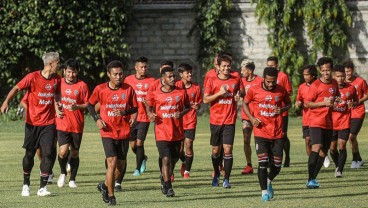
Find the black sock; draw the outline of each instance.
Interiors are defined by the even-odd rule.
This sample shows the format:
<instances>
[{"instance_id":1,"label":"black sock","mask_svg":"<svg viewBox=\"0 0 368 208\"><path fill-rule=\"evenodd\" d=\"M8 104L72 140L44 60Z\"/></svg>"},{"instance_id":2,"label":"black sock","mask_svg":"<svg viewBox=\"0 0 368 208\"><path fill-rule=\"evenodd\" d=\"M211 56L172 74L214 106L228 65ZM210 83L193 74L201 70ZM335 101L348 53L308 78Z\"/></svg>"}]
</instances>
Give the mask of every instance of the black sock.
<instances>
[{"instance_id":1,"label":"black sock","mask_svg":"<svg viewBox=\"0 0 368 208\"><path fill-rule=\"evenodd\" d=\"M30 186L30 173L23 173L24 181L23 180L23 185L27 185Z\"/></svg>"},{"instance_id":2,"label":"black sock","mask_svg":"<svg viewBox=\"0 0 368 208\"><path fill-rule=\"evenodd\" d=\"M362 159L359 151L355 153L353 153L353 161L362 161Z\"/></svg>"},{"instance_id":3,"label":"black sock","mask_svg":"<svg viewBox=\"0 0 368 208\"><path fill-rule=\"evenodd\" d=\"M212 162L216 177L217 176L221 175L220 174L219 167L221 160L220 161L220 156L218 155L212 155L211 158L212 158Z\"/></svg>"},{"instance_id":4,"label":"black sock","mask_svg":"<svg viewBox=\"0 0 368 208\"><path fill-rule=\"evenodd\" d=\"M192 170L191 169L194 157L194 155L185 155L186 159L185 157L186 169L184 170L188 171Z\"/></svg>"},{"instance_id":5,"label":"black sock","mask_svg":"<svg viewBox=\"0 0 368 208\"><path fill-rule=\"evenodd\" d=\"M263 164L263 165L259 163L258 171L258 175L259 183L262 191L263 190L267 190L267 181L268 175L267 168L267 164ZM267 163L266 161L265 163Z\"/></svg>"},{"instance_id":6,"label":"black sock","mask_svg":"<svg viewBox=\"0 0 368 208\"><path fill-rule=\"evenodd\" d=\"M233 164L233 156L231 155L227 156L224 156L224 166L225 174L224 179L229 179L231 172Z\"/></svg>"},{"instance_id":7,"label":"black sock","mask_svg":"<svg viewBox=\"0 0 368 208\"><path fill-rule=\"evenodd\" d=\"M342 150L339 150L339 161L338 165L339 169L337 169L341 172L343 172L344 167L346 162L347 157L347 153L346 149Z\"/></svg>"},{"instance_id":8,"label":"black sock","mask_svg":"<svg viewBox=\"0 0 368 208\"><path fill-rule=\"evenodd\" d=\"M136 149L136 169L139 170L140 170L140 168L142 164L142 162L144 158L144 150L143 146L137 146Z\"/></svg>"},{"instance_id":9,"label":"black sock","mask_svg":"<svg viewBox=\"0 0 368 208\"><path fill-rule=\"evenodd\" d=\"M268 177L271 181L280 173L281 167L281 166L276 167L274 164L271 164L270 169L270 173L269 171Z\"/></svg>"},{"instance_id":10,"label":"black sock","mask_svg":"<svg viewBox=\"0 0 368 208\"><path fill-rule=\"evenodd\" d=\"M44 188L47 184L48 180L48 175L43 176L42 174L40 177L40 188Z\"/></svg>"},{"instance_id":11,"label":"black sock","mask_svg":"<svg viewBox=\"0 0 368 208\"><path fill-rule=\"evenodd\" d=\"M51 150L50 163L51 161L50 167L49 174L50 176L53 172L53 168L56 161L57 153L57 147L55 146L56 147L52 147Z\"/></svg>"},{"instance_id":12,"label":"black sock","mask_svg":"<svg viewBox=\"0 0 368 208\"><path fill-rule=\"evenodd\" d=\"M107 160L106 158L104 162L105 164L105 168L107 171L108 167Z\"/></svg>"},{"instance_id":13,"label":"black sock","mask_svg":"<svg viewBox=\"0 0 368 208\"><path fill-rule=\"evenodd\" d=\"M252 167L252 163L247 163L247 167L248 166Z\"/></svg>"},{"instance_id":14,"label":"black sock","mask_svg":"<svg viewBox=\"0 0 368 208\"><path fill-rule=\"evenodd\" d=\"M60 167L61 174L67 174L66 165L67 167L68 157L60 158L62 157L58 156L58 159Z\"/></svg>"},{"instance_id":15,"label":"black sock","mask_svg":"<svg viewBox=\"0 0 368 208\"><path fill-rule=\"evenodd\" d=\"M330 150L330 154L333 161L335 165L335 167L338 167L339 161L339 155L338 151L334 152L331 152Z\"/></svg>"},{"instance_id":16,"label":"black sock","mask_svg":"<svg viewBox=\"0 0 368 208\"><path fill-rule=\"evenodd\" d=\"M158 157L158 161L159 165L160 173L162 172L162 158Z\"/></svg>"},{"instance_id":17,"label":"black sock","mask_svg":"<svg viewBox=\"0 0 368 208\"><path fill-rule=\"evenodd\" d=\"M77 158L71 158L70 161L71 170L70 177L70 181L75 181L76 176L79 168L79 164L80 160L78 156Z\"/></svg>"},{"instance_id":18,"label":"black sock","mask_svg":"<svg viewBox=\"0 0 368 208\"><path fill-rule=\"evenodd\" d=\"M185 154L184 154L180 156L180 160L183 162L185 162L186 156L185 158Z\"/></svg>"},{"instance_id":19,"label":"black sock","mask_svg":"<svg viewBox=\"0 0 368 208\"><path fill-rule=\"evenodd\" d=\"M318 156L317 162L315 168L314 175L313 179L316 179L318 174L322 167L325 159L325 157Z\"/></svg>"},{"instance_id":20,"label":"black sock","mask_svg":"<svg viewBox=\"0 0 368 208\"><path fill-rule=\"evenodd\" d=\"M286 160L290 161L290 141L288 137L286 136L288 135L284 135L283 140L283 148L285 152L285 161L288 161Z\"/></svg>"},{"instance_id":21,"label":"black sock","mask_svg":"<svg viewBox=\"0 0 368 208\"><path fill-rule=\"evenodd\" d=\"M104 190L108 190L107 186L106 185L104 181L102 184L102 189Z\"/></svg>"},{"instance_id":22,"label":"black sock","mask_svg":"<svg viewBox=\"0 0 368 208\"><path fill-rule=\"evenodd\" d=\"M316 166L316 165L318 158L318 153L312 151L309 157L308 162L308 170L309 176L308 181L312 180L310 179L315 179L314 177L314 173Z\"/></svg>"},{"instance_id":23,"label":"black sock","mask_svg":"<svg viewBox=\"0 0 368 208\"><path fill-rule=\"evenodd\" d=\"M224 165L222 164L223 162L224 151L222 147L221 149L219 157L219 162L220 160L219 165L220 166L222 167Z\"/></svg>"},{"instance_id":24,"label":"black sock","mask_svg":"<svg viewBox=\"0 0 368 208\"><path fill-rule=\"evenodd\" d=\"M116 183L117 183L121 184L125 175L127 166L127 162L126 160L125 165L122 172L121 173L118 177L117 176Z\"/></svg>"},{"instance_id":25,"label":"black sock","mask_svg":"<svg viewBox=\"0 0 368 208\"><path fill-rule=\"evenodd\" d=\"M132 147L132 151L134 152L135 155L137 151L137 147L136 145L133 149Z\"/></svg>"}]
</instances>

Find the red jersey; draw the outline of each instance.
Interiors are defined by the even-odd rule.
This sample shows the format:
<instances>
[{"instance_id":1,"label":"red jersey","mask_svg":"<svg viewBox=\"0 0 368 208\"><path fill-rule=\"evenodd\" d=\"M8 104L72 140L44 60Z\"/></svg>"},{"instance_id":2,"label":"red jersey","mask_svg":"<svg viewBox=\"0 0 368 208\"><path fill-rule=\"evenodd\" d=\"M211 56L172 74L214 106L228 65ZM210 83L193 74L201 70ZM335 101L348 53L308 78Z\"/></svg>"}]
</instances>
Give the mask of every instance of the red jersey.
<instances>
[{"instance_id":1,"label":"red jersey","mask_svg":"<svg viewBox=\"0 0 368 208\"><path fill-rule=\"evenodd\" d=\"M351 109L348 108L348 102L352 102L358 100L355 88L351 85L347 83L346 83L344 87L339 89L340 96L342 101L335 106L334 105L332 113L333 125L333 130L341 130L350 128Z\"/></svg>"},{"instance_id":2,"label":"red jersey","mask_svg":"<svg viewBox=\"0 0 368 208\"><path fill-rule=\"evenodd\" d=\"M27 89L27 95L28 93L27 102L26 123L35 126L43 126L50 125L55 123L55 108L54 104L55 94L58 94L60 90L60 76L55 74L48 79L42 76L41 71L36 71L26 75L17 85L21 91L22 90Z\"/></svg>"},{"instance_id":3,"label":"red jersey","mask_svg":"<svg viewBox=\"0 0 368 208\"><path fill-rule=\"evenodd\" d=\"M134 90L136 95L138 106L138 111L136 120L139 122L150 122L150 121L147 115L146 108L144 101L146 100L146 96L149 88L151 84L155 81L153 77L149 76L144 77L146 78L140 79L136 78L136 74L132 74L134 75L127 76L124 81L126 83L130 85Z\"/></svg>"},{"instance_id":4,"label":"red jersey","mask_svg":"<svg viewBox=\"0 0 368 208\"><path fill-rule=\"evenodd\" d=\"M84 110L77 110L71 111L69 110L72 104L82 105L88 102L89 94L89 90L87 86L83 81L79 80L73 84L69 84L65 82L65 79L62 79L61 84L61 102L64 114L63 118L56 117L56 129L61 131L77 133L82 133L84 126Z\"/></svg>"},{"instance_id":5,"label":"red jersey","mask_svg":"<svg viewBox=\"0 0 368 208\"><path fill-rule=\"evenodd\" d=\"M282 115L278 114L275 114L275 108L280 107L285 103L291 103L290 98L288 92L281 86L277 84L273 91L268 91L262 88L262 83L257 85L250 88L245 96L244 101L249 104L253 104L254 109L253 110L254 117L260 120L261 122L257 127L253 126L254 136L260 137L268 139L282 139Z\"/></svg>"},{"instance_id":6,"label":"red jersey","mask_svg":"<svg viewBox=\"0 0 368 208\"><path fill-rule=\"evenodd\" d=\"M160 89L153 92L153 96L150 96L146 103L150 106L154 108L156 113L155 126L155 133L156 141L178 141L184 139L183 117L178 119L174 118L174 113L184 111L185 106L190 107L189 100L185 90L177 87L173 91L169 92L164 92Z\"/></svg>"},{"instance_id":7,"label":"red jersey","mask_svg":"<svg viewBox=\"0 0 368 208\"><path fill-rule=\"evenodd\" d=\"M281 71L279 71L277 79L277 84L278 84L286 89L290 96L292 93L292 87L291 83L287 74ZM288 111L286 111L281 115L284 116L288 116Z\"/></svg>"},{"instance_id":8,"label":"red jersey","mask_svg":"<svg viewBox=\"0 0 368 208\"><path fill-rule=\"evenodd\" d=\"M126 83L122 83L121 87L117 89L111 89L108 85L108 83L104 83L99 85L94 89L93 93L89 99L89 103L93 105L100 103L100 113L101 119L106 123L106 127L100 130L101 138L110 138L118 140L124 139L128 139L130 132L130 126L129 122L130 116L116 116L113 109L123 110L127 110L131 108L138 107L135 93L132 87Z\"/></svg>"},{"instance_id":9,"label":"red jersey","mask_svg":"<svg viewBox=\"0 0 368 208\"><path fill-rule=\"evenodd\" d=\"M255 74L255 78L253 80L249 81L248 82L246 78L242 78L242 83L244 87L245 92L246 94L249 89L254 86L259 85L261 82L262 84L263 79L260 77L256 75ZM241 116L242 120L249 120L248 116L245 113L243 107L242 110ZM253 109L252 105L251 104L250 107L249 107L251 111L251 114Z\"/></svg>"},{"instance_id":10,"label":"red jersey","mask_svg":"<svg viewBox=\"0 0 368 208\"><path fill-rule=\"evenodd\" d=\"M349 84L354 86L355 87L358 98L361 99L364 95L368 95L368 89L367 82L363 79L359 77L357 77L353 80L355 81L350 82ZM361 105L360 103L357 107L353 108L352 107L351 118L364 118L365 116L365 106L363 102Z\"/></svg>"},{"instance_id":11,"label":"red jersey","mask_svg":"<svg viewBox=\"0 0 368 208\"><path fill-rule=\"evenodd\" d=\"M240 89L244 89L244 86L242 85L240 77L235 77L237 76L230 75L228 79L223 80L217 77L208 80L204 90L204 95L211 95L215 94L220 91L221 85L225 85L228 92L219 97L210 104L210 123L214 125L235 124L237 115L237 104L234 98L236 94Z\"/></svg>"},{"instance_id":12,"label":"red jersey","mask_svg":"<svg viewBox=\"0 0 368 208\"><path fill-rule=\"evenodd\" d=\"M304 106L305 100L306 102L306 97L308 93L310 86L305 82L299 86L297 95L296 100L296 101L300 101L302 104L302 126L309 126L309 117L310 109L305 107Z\"/></svg>"},{"instance_id":13,"label":"red jersey","mask_svg":"<svg viewBox=\"0 0 368 208\"><path fill-rule=\"evenodd\" d=\"M326 99L330 98L331 97L335 97L339 95L337 82L334 80L331 81L331 83L324 83L319 80L321 79L318 79L312 83L308 92L305 102L322 102ZM314 119L309 119L309 127L317 127L325 129L332 129L332 108L328 107L321 107L317 108L310 108L310 112L309 117Z\"/></svg>"},{"instance_id":14,"label":"red jersey","mask_svg":"<svg viewBox=\"0 0 368 208\"><path fill-rule=\"evenodd\" d=\"M204 80L203 86L206 86L207 85L207 81L210 79L215 78L217 78L218 72L216 72L216 69L210 69L206 74ZM241 76L239 72L235 71L231 71L230 74L232 75L240 78Z\"/></svg>"},{"instance_id":15,"label":"red jersey","mask_svg":"<svg viewBox=\"0 0 368 208\"><path fill-rule=\"evenodd\" d=\"M195 103L196 103L200 104L202 101L202 95L200 86L198 84L192 83L190 87L185 89L188 96L189 102L190 100L190 105L192 105ZM189 112L183 116L184 128L184 130L194 129L196 128L197 120L197 113L196 109L191 108Z\"/></svg>"}]
</instances>

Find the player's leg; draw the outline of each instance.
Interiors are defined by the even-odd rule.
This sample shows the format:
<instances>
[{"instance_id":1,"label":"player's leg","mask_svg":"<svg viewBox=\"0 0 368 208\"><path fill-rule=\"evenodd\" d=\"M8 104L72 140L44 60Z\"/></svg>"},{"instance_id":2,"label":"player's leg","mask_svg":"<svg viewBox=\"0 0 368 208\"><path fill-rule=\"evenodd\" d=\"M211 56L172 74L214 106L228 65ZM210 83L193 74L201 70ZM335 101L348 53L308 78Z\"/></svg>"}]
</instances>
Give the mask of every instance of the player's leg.
<instances>
[{"instance_id":1,"label":"player's leg","mask_svg":"<svg viewBox=\"0 0 368 208\"><path fill-rule=\"evenodd\" d=\"M352 150L353 158L351 166L351 168L360 168L363 164L364 163L362 159L359 151L359 147L357 139L357 135L358 135L362 126L364 119L354 118L352 120L351 118L350 132L349 139L351 150Z\"/></svg>"},{"instance_id":2,"label":"player's leg","mask_svg":"<svg viewBox=\"0 0 368 208\"><path fill-rule=\"evenodd\" d=\"M186 163L185 165L184 178L189 178L190 176L190 172L194 158L194 154L193 145L195 137L195 129L189 129L191 130L186 130L184 131L185 143L185 158L186 156L185 163Z\"/></svg>"},{"instance_id":3,"label":"player's leg","mask_svg":"<svg viewBox=\"0 0 368 208\"><path fill-rule=\"evenodd\" d=\"M225 125L224 128L222 135L223 144L224 154L223 161L224 159L224 166L225 174L224 178L223 187L227 188L231 188L231 186L229 182L229 180L231 173L233 165L233 147L235 132L235 125Z\"/></svg>"},{"instance_id":4,"label":"player's leg","mask_svg":"<svg viewBox=\"0 0 368 208\"><path fill-rule=\"evenodd\" d=\"M211 157L212 159L212 163L214 170L213 178L212 182L212 186L216 187L219 186L219 182L220 172L219 167L222 162L222 158L220 155L220 154L222 147L221 137L223 128L223 126L214 125L210 124L210 128L211 134L210 144L212 147L212 153Z\"/></svg>"},{"instance_id":5,"label":"player's leg","mask_svg":"<svg viewBox=\"0 0 368 208\"><path fill-rule=\"evenodd\" d=\"M58 160L60 167L60 175L57 183L58 187L63 187L65 183L66 179L67 171L67 164L68 160L70 143L72 142L71 134L70 132L58 131L57 130L59 149Z\"/></svg>"},{"instance_id":6,"label":"player's leg","mask_svg":"<svg viewBox=\"0 0 368 208\"><path fill-rule=\"evenodd\" d=\"M251 158L252 151L251 146L251 142L252 126L251 122L247 120L243 120L243 130L244 144L243 149L244 147L244 152L247 164L246 165L244 169L244 170L241 171L241 174L252 174L253 172L253 170Z\"/></svg>"},{"instance_id":7,"label":"player's leg","mask_svg":"<svg viewBox=\"0 0 368 208\"><path fill-rule=\"evenodd\" d=\"M335 165L335 168L339 167L338 166L338 162L339 154L337 146L338 142L337 139L338 141L338 132L339 132L338 130L334 130L333 133L333 135L331 139L330 150L330 154L333 161Z\"/></svg>"},{"instance_id":8,"label":"player's leg","mask_svg":"<svg viewBox=\"0 0 368 208\"><path fill-rule=\"evenodd\" d=\"M347 154L346 147L347 141L349 138L350 130L348 129L344 129L339 132L338 139L339 158L338 159L338 167L335 173L335 177L342 177L342 173L344 169L345 164L347 159Z\"/></svg>"},{"instance_id":9,"label":"player's leg","mask_svg":"<svg viewBox=\"0 0 368 208\"><path fill-rule=\"evenodd\" d=\"M79 151L82 140L82 133L72 133L72 140L70 149L71 153L70 162L71 169L70 173L69 186L71 188L76 188L77 186L75 180L76 182L76 177L79 167L80 160L79 155Z\"/></svg>"},{"instance_id":10,"label":"player's leg","mask_svg":"<svg viewBox=\"0 0 368 208\"><path fill-rule=\"evenodd\" d=\"M305 140L305 145L307 156L310 156L311 152L311 140L309 130L309 126L302 126L303 136L303 137Z\"/></svg>"},{"instance_id":11,"label":"player's leg","mask_svg":"<svg viewBox=\"0 0 368 208\"><path fill-rule=\"evenodd\" d=\"M269 197L269 198L273 198L274 194L273 188L272 186L272 182L274 179L280 172L282 164L284 140L282 139L277 139L272 141L273 143L271 146L271 153L273 153L269 157L271 160L270 172L269 172L267 180L267 190Z\"/></svg>"},{"instance_id":12,"label":"player's leg","mask_svg":"<svg viewBox=\"0 0 368 208\"><path fill-rule=\"evenodd\" d=\"M255 137L256 148L256 152L258 159L258 176L259 184L261 189L262 197L262 201L268 201L270 198L268 193L267 188L268 170L267 169L269 161L269 153L271 149L270 148L271 142L266 139L258 137Z\"/></svg>"},{"instance_id":13,"label":"player's leg","mask_svg":"<svg viewBox=\"0 0 368 208\"><path fill-rule=\"evenodd\" d=\"M30 194L30 177L32 169L34 165L34 157L36 153L37 150L39 149L37 139L37 127L27 124L25 124L25 135L23 147L25 150L25 154L22 161L23 169L23 183L22 196L29 196Z\"/></svg>"},{"instance_id":14,"label":"player's leg","mask_svg":"<svg viewBox=\"0 0 368 208\"><path fill-rule=\"evenodd\" d=\"M323 136L322 129L317 127L310 127L310 133L312 149L310 156L309 154L308 163L308 180L307 185L306 183L307 188L318 188L320 184L315 183L315 173L318 161L320 156L319 155L321 148L322 150L322 146ZM323 161L322 164L323 166Z\"/></svg>"},{"instance_id":15,"label":"player's leg","mask_svg":"<svg viewBox=\"0 0 368 208\"><path fill-rule=\"evenodd\" d=\"M285 154L284 168L285 167L289 167L290 165L290 141L287 134L288 128L288 120L289 122L288 116L282 116L282 122L283 140L284 140L283 145L284 145L283 147Z\"/></svg>"}]
</instances>

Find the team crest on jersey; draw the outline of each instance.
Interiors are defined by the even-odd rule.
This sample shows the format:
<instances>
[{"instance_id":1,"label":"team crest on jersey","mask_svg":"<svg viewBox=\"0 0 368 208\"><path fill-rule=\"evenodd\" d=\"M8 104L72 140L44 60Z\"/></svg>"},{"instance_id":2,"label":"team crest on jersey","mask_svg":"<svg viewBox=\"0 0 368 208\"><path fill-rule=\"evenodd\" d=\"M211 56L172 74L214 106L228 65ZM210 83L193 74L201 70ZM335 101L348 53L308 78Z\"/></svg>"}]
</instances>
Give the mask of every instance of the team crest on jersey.
<instances>
[{"instance_id":1,"label":"team crest on jersey","mask_svg":"<svg viewBox=\"0 0 368 208\"><path fill-rule=\"evenodd\" d=\"M235 83L232 84L232 89L235 89Z\"/></svg>"},{"instance_id":2,"label":"team crest on jersey","mask_svg":"<svg viewBox=\"0 0 368 208\"><path fill-rule=\"evenodd\" d=\"M180 96L175 96L175 100L178 101L180 100Z\"/></svg>"},{"instance_id":3,"label":"team crest on jersey","mask_svg":"<svg viewBox=\"0 0 368 208\"><path fill-rule=\"evenodd\" d=\"M354 85L355 89L358 89L358 85Z\"/></svg>"},{"instance_id":4,"label":"team crest on jersey","mask_svg":"<svg viewBox=\"0 0 368 208\"><path fill-rule=\"evenodd\" d=\"M195 94L193 93L191 93L191 97L194 98Z\"/></svg>"},{"instance_id":5,"label":"team crest on jersey","mask_svg":"<svg viewBox=\"0 0 368 208\"><path fill-rule=\"evenodd\" d=\"M65 91L66 95L69 95L67 96L71 95L71 89L66 89Z\"/></svg>"},{"instance_id":6,"label":"team crest on jersey","mask_svg":"<svg viewBox=\"0 0 368 208\"><path fill-rule=\"evenodd\" d=\"M224 86L225 90L228 90L229 89L229 85L225 84Z\"/></svg>"},{"instance_id":7,"label":"team crest on jersey","mask_svg":"<svg viewBox=\"0 0 368 208\"><path fill-rule=\"evenodd\" d=\"M135 86L138 87L140 90L142 88L142 84L140 83L139 83Z\"/></svg>"},{"instance_id":8,"label":"team crest on jersey","mask_svg":"<svg viewBox=\"0 0 368 208\"><path fill-rule=\"evenodd\" d=\"M78 90L74 90L74 94L76 97L79 93L79 91Z\"/></svg>"},{"instance_id":9,"label":"team crest on jersey","mask_svg":"<svg viewBox=\"0 0 368 208\"><path fill-rule=\"evenodd\" d=\"M124 101L126 98L126 94L123 93L121 96Z\"/></svg>"},{"instance_id":10,"label":"team crest on jersey","mask_svg":"<svg viewBox=\"0 0 368 208\"><path fill-rule=\"evenodd\" d=\"M144 85L145 90L146 88L147 90L149 86L146 82Z\"/></svg>"},{"instance_id":11,"label":"team crest on jersey","mask_svg":"<svg viewBox=\"0 0 368 208\"><path fill-rule=\"evenodd\" d=\"M47 90L51 90L52 86L50 84L46 84L45 89Z\"/></svg>"},{"instance_id":12,"label":"team crest on jersey","mask_svg":"<svg viewBox=\"0 0 368 208\"><path fill-rule=\"evenodd\" d=\"M331 94L332 94L336 91L332 88L329 88L330 95Z\"/></svg>"},{"instance_id":13,"label":"team crest on jersey","mask_svg":"<svg viewBox=\"0 0 368 208\"><path fill-rule=\"evenodd\" d=\"M266 101L270 102L272 100L272 96L271 95L267 95L265 98Z\"/></svg>"},{"instance_id":14,"label":"team crest on jersey","mask_svg":"<svg viewBox=\"0 0 368 208\"><path fill-rule=\"evenodd\" d=\"M166 97L165 101L168 102L172 102L172 98L170 97Z\"/></svg>"},{"instance_id":15,"label":"team crest on jersey","mask_svg":"<svg viewBox=\"0 0 368 208\"><path fill-rule=\"evenodd\" d=\"M275 101L278 102L279 100L279 96L275 96Z\"/></svg>"},{"instance_id":16,"label":"team crest on jersey","mask_svg":"<svg viewBox=\"0 0 368 208\"><path fill-rule=\"evenodd\" d=\"M112 101L118 101L119 98L117 94L114 94L112 97Z\"/></svg>"},{"instance_id":17,"label":"team crest on jersey","mask_svg":"<svg viewBox=\"0 0 368 208\"><path fill-rule=\"evenodd\" d=\"M350 96L350 92L346 92L346 97L349 97Z\"/></svg>"},{"instance_id":18,"label":"team crest on jersey","mask_svg":"<svg viewBox=\"0 0 368 208\"><path fill-rule=\"evenodd\" d=\"M55 91L57 88L57 84L55 82L54 87Z\"/></svg>"}]
</instances>

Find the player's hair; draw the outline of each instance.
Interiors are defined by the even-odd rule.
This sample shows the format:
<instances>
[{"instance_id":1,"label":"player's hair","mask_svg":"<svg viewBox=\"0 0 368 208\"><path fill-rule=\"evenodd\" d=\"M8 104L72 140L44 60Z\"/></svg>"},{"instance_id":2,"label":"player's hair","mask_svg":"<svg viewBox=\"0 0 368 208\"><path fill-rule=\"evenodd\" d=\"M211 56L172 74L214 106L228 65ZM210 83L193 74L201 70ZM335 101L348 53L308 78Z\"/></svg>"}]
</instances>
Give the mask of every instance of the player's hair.
<instances>
[{"instance_id":1,"label":"player's hair","mask_svg":"<svg viewBox=\"0 0 368 208\"><path fill-rule=\"evenodd\" d=\"M122 62L115 60L107 64L107 71L110 72L112 68L119 68L123 69L123 65Z\"/></svg>"},{"instance_id":2,"label":"player's hair","mask_svg":"<svg viewBox=\"0 0 368 208\"><path fill-rule=\"evenodd\" d=\"M148 58L147 58L143 56L140 57L135 60L135 64L140 63L138 62L143 63L147 63L148 62Z\"/></svg>"},{"instance_id":3,"label":"player's hair","mask_svg":"<svg viewBox=\"0 0 368 208\"><path fill-rule=\"evenodd\" d=\"M333 69L333 72L340 72L344 74L345 74L345 67L341 64L336 64Z\"/></svg>"},{"instance_id":4,"label":"player's hair","mask_svg":"<svg viewBox=\"0 0 368 208\"><path fill-rule=\"evenodd\" d=\"M241 66L241 67L245 66L246 68L251 70L253 72L255 69L255 65L253 61L248 59L246 59L242 61Z\"/></svg>"},{"instance_id":5,"label":"player's hair","mask_svg":"<svg viewBox=\"0 0 368 208\"><path fill-rule=\"evenodd\" d=\"M174 67L174 65L173 61L167 60L163 60L163 62L162 60L160 64L161 66L168 65L172 68Z\"/></svg>"},{"instance_id":6,"label":"player's hair","mask_svg":"<svg viewBox=\"0 0 368 208\"><path fill-rule=\"evenodd\" d=\"M278 58L275 56L270 56L267 58L267 62L269 61L273 61L277 64L275 65L278 65Z\"/></svg>"},{"instance_id":7,"label":"player's hair","mask_svg":"<svg viewBox=\"0 0 368 208\"><path fill-rule=\"evenodd\" d=\"M273 67L266 67L264 70L263 75L264 79L266 76L276 77L278 76L278 72L279 72L277 68Z\"/></svg>"},{"instance_id":8,"label":"player's hair","mask_svg":"<svg viewBox=\"0 0 368 208\"><path fill-rule=\"evenodd\" d=\"M355 66L352 60L348 59L344 61L343 60L343 65L345 68L349 68L353 70L355 69Z\"/></svg>"},{"instance_id":9,"label":"player's hair","mask_svg":"<svg viewBox=\"0 0 368 208\"><path fill-rule=\"evenodd\" d=\"M185 71L192 71L193 70L192 66L186 63L183 63L179 65L177 70L178 70L179 73L183 73Z\"/></svg>"},{"instance_id":10,"label":"player's hair","mask_svg":"<svg viewBox=\"0 0 368 208\"><path fill-rule=\"evenodd\" d=\"M314 65L306 65L302 67L302 74L304 70L308 69L310 75L314 76L316 78L318 74L317 71L316 66Z\"/></svg>"},{"instance_id":11,"label":"player's hair","mask_svg":"<svg viewBox=\"0 0 368 208\"><path fill-rule=\"evenodd\" d=\"M63 67L64 66L63 68L67 69L68 68L72 70L73 71L79 72L80 71L79 62L77 60L73 59L69 59L64 63Z\"/></svg>"},{"instance_id":12,"label":"player's hair","mask_svg":"<svg viewBox=\"0 0 368 208\"><path fill-rule=\"evenodd\" d=\"M319 60L318 58L317 65L320 67L326 64L330 64L331 68L333 68L333 60L329 57L321 57Z\"/></svg>"},{"instance_id":13,"label":"player's hair","mask_svg":"<svg viewBox=\"0 0 368 208\"><path fill-rule=\"evenodd\" d=\"M220 65L222 61L229 62L231 65L232 60L231 56L223 54L220 54L217 59L217 64Z\"/></svg>"},{"instance_id":14,"label":"player's hair","mask_svg":"<svg viewBox=\"0 0 368 208\"><path fill-rule=\"evenodd\" d=\"M59 60L59 53L57 52L49 52L45 53L42 57L42 58L44 65L45 66L56 60Z\"/></svg>"},{"instance_id":15,"label":"player's hair","mask_svg":"<svg viewBox=\"0 0 368 208\"><path fill-rule=\"evenodd\" d=\"M161 73L160 71L161 77L167 73L165 72L174 72L174 69L171 67L164 67L163 69L162 67Z\"/></svg>"}]
</instances>

